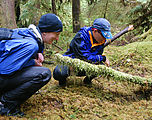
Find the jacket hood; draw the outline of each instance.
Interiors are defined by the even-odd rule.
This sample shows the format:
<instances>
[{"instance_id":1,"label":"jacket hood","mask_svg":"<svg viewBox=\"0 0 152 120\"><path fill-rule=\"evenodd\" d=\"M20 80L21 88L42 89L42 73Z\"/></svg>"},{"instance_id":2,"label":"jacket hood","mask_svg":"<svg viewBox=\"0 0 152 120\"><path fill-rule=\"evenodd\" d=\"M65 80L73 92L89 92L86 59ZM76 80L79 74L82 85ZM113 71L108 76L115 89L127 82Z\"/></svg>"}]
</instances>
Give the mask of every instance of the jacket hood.
<instances>
[{"instance_id":1,"label":"jacket hood","mask_svg":"<svg viewBox=\"0 0 152 120\"><path fill-rule=\"evenodd\" d=\"M42 43L43 43L43 40L40 32L39 32L37 28L34 24L30 24L28 28L32 31L38 40Z\"/></svg>"}]
</instances>

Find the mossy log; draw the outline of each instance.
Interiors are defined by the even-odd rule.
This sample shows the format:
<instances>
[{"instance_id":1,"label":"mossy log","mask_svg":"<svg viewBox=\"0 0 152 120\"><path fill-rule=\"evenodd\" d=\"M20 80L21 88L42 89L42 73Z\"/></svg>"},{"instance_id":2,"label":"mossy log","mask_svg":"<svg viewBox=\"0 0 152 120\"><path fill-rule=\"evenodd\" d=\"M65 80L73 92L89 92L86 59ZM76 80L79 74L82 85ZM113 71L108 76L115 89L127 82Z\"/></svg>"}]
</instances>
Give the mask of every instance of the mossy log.
<instances>
[{"instance_id":1,"label":"mossy log","mask_svg":"<svg viewBox=\"0 0 152 120\"><path fill-rule=\"evenodd\" d=\"M141 39L146 39L143 41L152 41L152 28L150 29L146 32L141 35L140 38Z\"/></svg>"},{"instance_id":2,"label":"mossy log","mask_svg":"<svg viewBox=\"0 0 152 120\"><path fill-rule=\"evenodd\" d=\"M107 67L104 65L97 65L86 62L79 59L73 59L69 57L61 55L62 54L57 53L56 55L55 53L57 63L62 65L66 65L73 68L75 71L76 72L85 70L87 75L89 76L94 75L98 76L101 75L104 77L112 78L113 80L120 81L125 81L146 86L152 86L152 79L150 78L144 78L139 76L135 76L122 72L115 70L109 67Z\"/></svg>"}]
</instances>

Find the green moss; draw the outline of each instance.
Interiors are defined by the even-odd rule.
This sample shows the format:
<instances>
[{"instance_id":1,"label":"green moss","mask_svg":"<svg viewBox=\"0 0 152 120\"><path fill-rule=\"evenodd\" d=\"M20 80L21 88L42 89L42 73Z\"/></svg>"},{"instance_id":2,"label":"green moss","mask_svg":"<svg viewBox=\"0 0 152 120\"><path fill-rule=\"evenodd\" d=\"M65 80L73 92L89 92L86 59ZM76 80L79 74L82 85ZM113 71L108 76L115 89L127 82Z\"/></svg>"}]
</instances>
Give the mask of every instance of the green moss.
<instances>
[{"instance_id":1,"label":"green moss","mask_svg":"<svg viewBox=\"0 0 152 120\"><path fill-rule=\"evenodd\" d=\"M147 36L148 38L151 34L152 36L152 28L150 29L146 32L141 35L140 37L141 39L145 39L146 38L147 40ZM152 41L152 38L150 38L149 41Z\"/></svg>"},{"instance_id":2,"label":"green moss","mask_svg":"<svg viewBox=\"0 0 152 120\"><path fill-rule=\"evenodd\" d=\"M120 81L126 81L131 82L142 85L146 85L147 87L147 85L151 86L152 84L152 79L144 78L139 76L135 76L122 72L115 70L109 67L107 67L103 65L97 65L91 64L87 62L83 61L79 59L73 59L69 57L65 56L60 55L62 54L56 53L58 54L55 54L57 62L60 64L66 65L73 68L73 69L77 71L74 72L82 71L85 70L87 75L89 76L90 75L103 75L103 76L112 78L113 80Z\"/></svg>"},{"instance_id":3,"label":"green moss","mask_svg":"<svg viewBox=\"0 0 152 120\"><path fill-rule=\"evenodd\" d=\"M105 53L108 59L109 59L111 63L111 67L115 69L129 74L145 77L149 77L151 76L152 66L152 41L143 41L141 42L136 42L129 44L125 46L115 47L117 46L108 46L105 50L104 55Z\"/></svg>"}]
</instances>

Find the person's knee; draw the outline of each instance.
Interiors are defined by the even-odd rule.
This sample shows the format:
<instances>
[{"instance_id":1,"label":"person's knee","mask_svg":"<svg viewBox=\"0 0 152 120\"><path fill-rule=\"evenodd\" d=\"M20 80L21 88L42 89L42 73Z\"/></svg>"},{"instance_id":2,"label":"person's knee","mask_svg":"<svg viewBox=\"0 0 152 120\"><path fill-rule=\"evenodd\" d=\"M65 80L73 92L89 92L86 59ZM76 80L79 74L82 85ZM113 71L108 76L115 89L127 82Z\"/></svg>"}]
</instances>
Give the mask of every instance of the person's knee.
<instances>
[{"instance_id":1,"label":"person's knee","mask_svg":"<svg viewBox=\"0 0 152 120\"><path fill-rule=\"evenodd\" d=\"M57 65L53 72L53 78L56 80L66 79L69 75L69 68L66 66L59 66Z\"/></svg>"},{"instance_id":2,"label":"person's knee","mask_svg":"<svg viewBox=\"0 0 152 120\"><path fill-rule=\"evenodd\" d=\"M45 82L49 82L51 79L51 72L49 68L46 68L46 69L42 74L44 78L43 81Z\"/></svg>"},{"instance_id":3,"label":"person's knee","mask_svg":"<svg viewBox=\"0 0 152 120\"><path fill-rule=\"evenodd\" d=\"M42 72L39 74L38 75L39 82L40 82L45 85L46 84L51 80L51 72L49 68L43 68Z\"/></svg>"}]
</instances>

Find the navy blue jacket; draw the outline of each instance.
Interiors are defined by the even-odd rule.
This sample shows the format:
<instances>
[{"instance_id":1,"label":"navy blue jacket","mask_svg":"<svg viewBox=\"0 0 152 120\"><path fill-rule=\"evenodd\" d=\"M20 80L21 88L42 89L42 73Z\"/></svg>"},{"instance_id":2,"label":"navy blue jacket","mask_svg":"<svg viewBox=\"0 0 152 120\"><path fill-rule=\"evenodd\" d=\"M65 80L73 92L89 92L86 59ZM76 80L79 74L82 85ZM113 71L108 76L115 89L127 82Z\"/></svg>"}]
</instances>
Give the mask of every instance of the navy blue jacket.
<instances>
[{"instance_id":1,"label":"navy blue jacket","mask_svg":"<svg viewBox=\"0 0 152 120\"><path fill-rule=\"evenodd\" d=\"M70 44L70 48L65 52L64 56L68 56L72 58L79 58L79 59L87 61L93 63L100 63L105 62L106 58L106 57L101 54L103 54L104 46L103 48L103 43L97 43L95 39L94 40L92 32L91 27L83 27L83 29L82 27L78 33L77 33L73 39Z\"/></svg>"}]
</instances>

